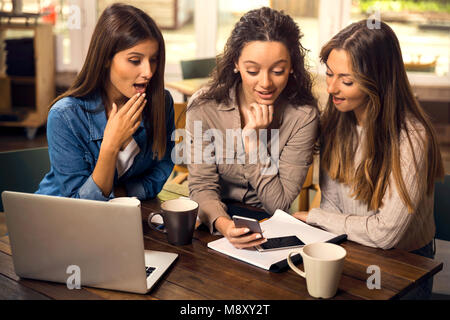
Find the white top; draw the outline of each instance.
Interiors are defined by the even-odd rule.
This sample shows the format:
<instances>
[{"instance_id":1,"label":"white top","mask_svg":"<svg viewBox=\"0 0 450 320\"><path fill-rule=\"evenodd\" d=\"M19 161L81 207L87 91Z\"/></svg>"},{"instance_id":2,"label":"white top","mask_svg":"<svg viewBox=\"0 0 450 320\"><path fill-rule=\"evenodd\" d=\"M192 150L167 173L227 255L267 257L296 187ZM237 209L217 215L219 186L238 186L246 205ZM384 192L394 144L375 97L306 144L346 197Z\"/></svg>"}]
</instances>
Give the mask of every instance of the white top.
<instances>
[{"instance_id":1,"label":"white top","mask_svg":"<svg viewBox=\"0 0 450 320\"><path fill-rule=\"evenodd\" d=\"M128 144L124 150L119 152L118 155L116 165L119 179L132 165L136 156L140 151L140 149L138 145L134 139L133 138L129 144Z\"/></svg>"},{"instance_id":2,"label":"white top","mask_svg":"<svg viewBox=\"0 0 450 320\"><path fill-rule=\"evenodd\" d=\"M383 199L383 206L377 210L368 210L367 205L350 196L350 187L331 179L324 170L320 171L321 203L320 208L311 209L307 218L307 223L321 227L335 234L347 233L348 239L370 247L377 247L385 249L394 248L404 249L409 251L418 249L426 245L434 238L435 228L433 212L434 194L426 195L426 153L419 137L425 135L425 129L415 130L408 124L412 145L415 152L418 167L417 171L414 164L412 152L405 132L401 132L400 143L400 162L403 179L413 205L414 212L410 213L400 197L392 173L389 179L389 184ZM358 165L361 160L361 144L360 142L355 155L355 164ZM358 135L359 143L364 132Z\"/></svg>"}]
</instances>

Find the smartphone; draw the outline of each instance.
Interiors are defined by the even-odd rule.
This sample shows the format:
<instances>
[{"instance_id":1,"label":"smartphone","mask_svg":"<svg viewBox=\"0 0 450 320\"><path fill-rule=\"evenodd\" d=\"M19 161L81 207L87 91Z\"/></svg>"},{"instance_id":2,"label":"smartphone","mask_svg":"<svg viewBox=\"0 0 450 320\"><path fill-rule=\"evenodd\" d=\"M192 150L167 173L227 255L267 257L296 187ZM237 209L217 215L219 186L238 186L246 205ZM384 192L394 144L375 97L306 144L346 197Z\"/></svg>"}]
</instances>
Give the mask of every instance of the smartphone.
<instances>
[{"instance_id":1,"label":"smartphone","mask_svg":"<svg viewBox=\"0 0 450 320\"><path fill-rule=\"evenodd\" d=\"M248 233L258 233L262 234L263 232L261 228L258 220L251 218L250 218L239 216L234 215L233 218L234 223L237 229L238 228L247 228L251 231Z\"/></svg>"},{"instance_id":2,"label":"smartphone","mask_svg":"<svg viewBox=\"0 0 450 320\"><path fill-rule=\"evenodd\" d=\"M268 238L266 242L260 245L256 246L256 249L260 252L270 251L283 249L301 247L305 245L297 236L286 236L284 237Z\"/></svg>"}]
</instances>

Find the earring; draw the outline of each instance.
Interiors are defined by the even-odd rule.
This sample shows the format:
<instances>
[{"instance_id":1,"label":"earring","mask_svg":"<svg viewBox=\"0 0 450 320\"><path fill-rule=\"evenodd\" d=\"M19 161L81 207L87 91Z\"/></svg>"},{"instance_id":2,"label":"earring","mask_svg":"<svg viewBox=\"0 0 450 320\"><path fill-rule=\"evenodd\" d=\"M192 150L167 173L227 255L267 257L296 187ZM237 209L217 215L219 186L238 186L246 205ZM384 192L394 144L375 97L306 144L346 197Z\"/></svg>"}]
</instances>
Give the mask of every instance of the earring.
<instances>
[{"instance_id":1,"label":"earring","mask_svg":"<svg viewBox=\"0 0 450 320\"><path fill-rule=\"evenodd\" d=\"M293 74L293 69L291 69L290 72L290 74Z\"/></svg>"},{"instance_id":2,"label":"earring","mask_svg":"<svg viewBox=\"0 0 450 320\"><path fill-rule=\"evenodd\" d=\"M239 72L237 68L234 68L233 71L236 75L238 72Z\"/></svg>"}]
</instances>

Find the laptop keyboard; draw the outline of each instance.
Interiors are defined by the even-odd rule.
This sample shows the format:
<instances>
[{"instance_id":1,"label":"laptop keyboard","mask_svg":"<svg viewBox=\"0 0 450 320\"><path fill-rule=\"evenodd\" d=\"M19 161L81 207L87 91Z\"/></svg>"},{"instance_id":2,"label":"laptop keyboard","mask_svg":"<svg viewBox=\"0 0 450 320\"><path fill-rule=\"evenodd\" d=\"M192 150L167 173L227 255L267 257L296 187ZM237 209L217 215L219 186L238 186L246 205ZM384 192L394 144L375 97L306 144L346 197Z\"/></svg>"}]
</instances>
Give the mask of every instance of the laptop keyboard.
<instances>
[{"instance_id":1,"label":"laptop keyboard","mask_svg":"<svg viewBox=\"0 0 450 320\"><path fill-rule=\"evenodd\" d=\"M146 267L146 276L149 277L151 273L155 270L157 269L153 267Z\"/></svg>"}]
</instances>

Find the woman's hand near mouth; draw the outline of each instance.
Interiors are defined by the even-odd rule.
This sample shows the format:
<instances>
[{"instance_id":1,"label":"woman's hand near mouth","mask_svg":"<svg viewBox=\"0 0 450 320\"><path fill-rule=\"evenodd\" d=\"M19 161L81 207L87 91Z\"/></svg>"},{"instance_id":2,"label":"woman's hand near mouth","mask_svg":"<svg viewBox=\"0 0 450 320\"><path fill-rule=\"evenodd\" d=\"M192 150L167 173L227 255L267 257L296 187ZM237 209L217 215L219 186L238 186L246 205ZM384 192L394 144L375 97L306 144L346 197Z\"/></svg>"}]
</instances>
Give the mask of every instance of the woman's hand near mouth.
<instances>
[{"instance_id":1,"label":"woman's hand near mouth","mask_svg":"<svg viewBox=\"0 0 450 320\"><path fill-rule=\"evenodd\" d=\"M273 119L273 112L274 110L273 105L266 105L255 103L251 103L249 109L245 110L247 114L247 118L248 120L242 131L244 142L245 152L249 154L249 150L253 150L258 147L259 141L259 129L264 129L268 128L271 123Z\"/></svg>"},{"instance_id":2,"label":"woman's hand near mouth","mask_svg":"<svg viewBox=\"0 0 450 320\"><path fill-rule=\"evenodd\" d=\"M109 148L120 151L126 144L124 143L131 141L130 139L140 124L142 111L146 104L145 94L137 94L132 97L122 106L120 108L114 103L111 111L109 115L107 124L105 128L102 146L104 145Z\"/></svg>"},{"instance_id":3,"label":"woman's hand near mouth","mask_svg":"<svg viewBox=\"0 0 450 320\"><path fill-rule=\"evenodd\" d=\"M146 105L145 94L136 94L127 101L124 105L119 108L114 102L112 108L109 113L108 120L106 125L97 163L92 174L92 178L97 186L101 189L104 196L108 197L112 191L115 171L118 153L131 141L132 136L139 126L143 109Z\"/></svg>"}]
</instances>

